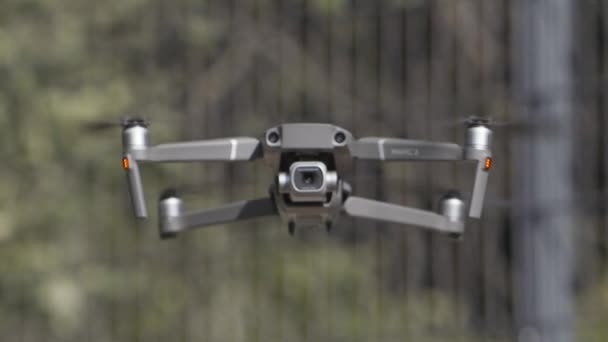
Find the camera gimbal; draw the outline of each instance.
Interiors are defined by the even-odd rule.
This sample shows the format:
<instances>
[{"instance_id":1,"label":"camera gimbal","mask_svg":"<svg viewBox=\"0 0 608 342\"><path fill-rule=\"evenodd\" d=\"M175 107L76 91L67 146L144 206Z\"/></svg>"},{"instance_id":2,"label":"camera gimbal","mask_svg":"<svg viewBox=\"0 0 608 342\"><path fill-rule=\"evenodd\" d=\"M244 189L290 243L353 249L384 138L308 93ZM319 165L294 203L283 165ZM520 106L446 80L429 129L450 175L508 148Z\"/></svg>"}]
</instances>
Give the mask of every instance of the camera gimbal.
<instances>
[{"instance_id":1,"label":"camera gimbal","mask_svg":"<svg viewBox=\"0 0 608 342\"><path fill-rule=\"evenodd\" d=\"M351 186L340 177L352 167L353 158L383 161L471 161L477 164L473 191L468 204L468 217L481 218L487 180L492 161L491 147L492 133L486 121L475 119L467 121L465 147L450 143L373 137L356 139L345 129L329 124L312 124L306 123L284 124L268 129L262 141L251 137L242 137L164 144L151 147L146 122L140 119L128 119L123 122L123 166L126 171L131 201L136 218L147 218L147 212L139 167L141 163L223 161L227 162L265 160L276 175L267 197L228 204L222 207L195 212L185 212L183 201L174 192L166 191L161 195L159 206L159 224L161 238L168 238L194 228L278 214L287 222L291 234L297 227L320 226L331 228L343 214L355 217L416 226L456 235L463 234L467 207L463 199L455 193L448 193L440 200L438 211L434 212L353 196Z\"/></svg>"}]
</instances>

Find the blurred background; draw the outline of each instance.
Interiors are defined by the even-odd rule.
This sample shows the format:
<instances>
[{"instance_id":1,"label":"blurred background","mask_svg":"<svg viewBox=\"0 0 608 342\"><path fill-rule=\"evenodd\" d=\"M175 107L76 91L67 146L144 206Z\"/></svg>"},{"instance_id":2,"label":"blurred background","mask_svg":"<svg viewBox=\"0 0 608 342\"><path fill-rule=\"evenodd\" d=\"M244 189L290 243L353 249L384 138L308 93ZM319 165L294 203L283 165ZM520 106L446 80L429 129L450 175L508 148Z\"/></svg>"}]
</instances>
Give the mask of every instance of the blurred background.
<instances>
[{"instance_id":1,"label":"blurred background","mask_svg":"<svg viewBox=\"0 0 608 342\"><path fill-rule=\"evenodd\" d=\"M602 131L608 127L608 1L601 0L147 0L0 0L0 251L0 341L604 341L608 340L608 139ZM462 242L416 228L345 219L328 235L324 229L300 231L292 238L278 219L270 218L203 229L169 241L159 240L155 212L158 196L165 187L188 185L187 204L194 209L265 194L272 177L264 162L245 164L150 165L144 168L144 179L151 218L140 223L132 218L121 161L120 129L99 130L94 120L117 120L127 114L150 118L152 143L242 135L259 136L269 127L284 122L327 122L341 125L359 137L381 135L463 143L465 131L460 119L474 114L496 119L493 168L483 221L470 220ZM357 194L431 210L446 189L471 190L473 177L471 166L454 164L359 162L350 180Z\"/></svg>"}]
</instances>

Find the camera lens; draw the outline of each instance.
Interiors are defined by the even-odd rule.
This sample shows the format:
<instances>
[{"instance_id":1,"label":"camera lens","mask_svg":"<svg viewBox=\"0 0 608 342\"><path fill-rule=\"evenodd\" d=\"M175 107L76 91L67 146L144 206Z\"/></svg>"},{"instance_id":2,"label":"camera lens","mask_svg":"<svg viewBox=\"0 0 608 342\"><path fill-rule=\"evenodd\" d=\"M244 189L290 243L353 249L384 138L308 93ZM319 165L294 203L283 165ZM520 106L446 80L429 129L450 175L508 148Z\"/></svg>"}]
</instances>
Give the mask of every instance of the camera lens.
<instances>
[{"instance_id":1,"label":"camera lens","mask_svg":"<svg viewBox=\"0 0 608 342\"><path fill-rule=\"evenodd\" d=\"M334 137L334 141L339 144L342 144L346 139L346 137L344 133L342 132L337 132Z\"/></svg>"},{"instance_id":2,"label":"camera lens","mask_svg":"<svg viewBox=\"0 0 608 342\"><path fill-rule=\"evenodd\" d=\"M324 185L324 176L323 172L320 168L316 167L300 167L295 170L293 182L296 189L300 190L309 191L313 191L322 189Z\"/></svg>"},{"instance_id":3,"label":"camera lens","mask_svg":"<svg viewBox=\"0 0 608 342\"><path fill-rule=\"evenodd\" d=\"M316 174L313 172L303 172L302 176L303 178L304 184L309 185L313 184L314 183Z\"/></svg>"},{"instance_id":4,"label":"camera lens","mask_svg":"<svg viewBox=\"0 0 608 342\"><path fill-rule=\"evenodd\" d=\"M268 136L268 141L273 144L278 142L280 138L280 137L278 133L273 131L274 132L269 133Z\"/></svg>"}]
</instances>

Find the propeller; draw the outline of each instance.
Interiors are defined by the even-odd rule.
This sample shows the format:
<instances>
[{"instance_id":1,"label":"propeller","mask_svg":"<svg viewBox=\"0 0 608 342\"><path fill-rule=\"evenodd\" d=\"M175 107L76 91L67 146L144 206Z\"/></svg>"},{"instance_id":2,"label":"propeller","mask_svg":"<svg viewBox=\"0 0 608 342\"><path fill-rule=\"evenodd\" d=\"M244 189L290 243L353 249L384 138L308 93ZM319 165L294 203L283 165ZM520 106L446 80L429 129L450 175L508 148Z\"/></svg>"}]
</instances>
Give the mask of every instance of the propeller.
<instances>
[{"instance_id":1,"label":"propeller","mask_svg":"<svg viewBox=\"0 0 608 342\"><path fill-rule=\"evenodd\" d=\"M513 121L499 121L492 117L477 116L473 115L461 120L460 124L465 124L466 126L483 125L494 127L512 127L520 124Z\"/></svg>"},{"instance_id":2,"label":"propeller","mask_svg":"<svg viewBox=\"0 0 608 342\"><path fill-rule=\"evenodd\" d=\"M144 116L132 115L127 115L114 117L110 116L110 119L104 119L87 121L80 124L82 131L93 134L103 133L117 128L122 129L137 125L138 126L148 127L152 122L157 126L167 126L172 128L181 127L193 127L193 124L197 122L193 116L187 115L178 115L159 114L155 115L148 115Z\"/></svg>"},{"instance_id":3,"label":"propeller","mask_svg":"<svg viewBox=\"0 0 608 342\"><path fill-rule=\"evenodd\" d=\"M83 129L90 133L102 132L113 129L118 128L123 128L128 127L133 125L137 125L146 127L149 125L149 121L143 117L133 116L125 116L117 120L96 120L84 123L83 125Z\"/></svg>"},{"instance_id":4,"label":"propeller","mask_svg":"<svg viewBox=\"0 0 608 342\"><path fill-rule=\"evenodd\" d=\"M466 117L449 118L441 119L436 119L432 120L439 124L446 125L451 127L458 126L469 126L480 125L489 126L493 128L497 127L500 128L502 127L507 128L522 128L530 123L521 122L517 121L509 121L499 120L495 118L488 116L482 116L473 115Z\"/></svg>"},{"instance_id":5,"label":"propeller","mask_svg":"<svg viewBox=\"0 0 608 342\"><path fill-rule=\"evenodd\" d=\"M488 116L482 116L472 115L467 117L461 117L453 119L448 118L444 119L438 119L432 120L440 125L451 127L464 126L468 127L478 125L482 125L490 127L493 131L506 131L510 133L528 134L541 132L544 133L554 132L558 130L553 121L535 119L523 120L503 120Z\"/></svg>"}]
</instances>

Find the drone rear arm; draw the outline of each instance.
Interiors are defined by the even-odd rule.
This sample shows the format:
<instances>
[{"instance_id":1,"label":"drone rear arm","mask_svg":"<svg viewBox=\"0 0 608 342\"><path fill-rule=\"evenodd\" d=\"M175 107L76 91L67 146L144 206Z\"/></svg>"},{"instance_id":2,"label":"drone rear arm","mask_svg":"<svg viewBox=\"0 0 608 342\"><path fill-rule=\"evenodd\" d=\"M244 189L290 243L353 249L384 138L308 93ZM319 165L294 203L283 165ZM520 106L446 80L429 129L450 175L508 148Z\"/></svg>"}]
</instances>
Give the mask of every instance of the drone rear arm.
<instances>
[{"instance_id":1,"label":"drone rear arm","mask_svg":"<svg viewBox=\"0 0 608 342\"><path fill-rule=\"evenodd\" d=\"M351 196L344 202L344 210L349 216L402 224L418 226L437 231L447 233L461 234L464 229L464 224L461 219L463 215L460 211L464 209L459 207L450 214L442 215L432 212L363 198Z\"/></svg>"},{"instance_id":2,"label":"drone rear arm","mask_svg":"<svg viewBox=\"0 0 608 342\"><path fill-rule=\"evenodd\" d=\"M272 198L264 198L242 201L229 204L216 208L186 214L182 213L182 201L176 197L168 197L161 200L159 207L159 225L161 237L165 238L172 237L181 232L188 230L212 225L273 215L277 215L277 209Z\"/></svg>"}]
</instances>

